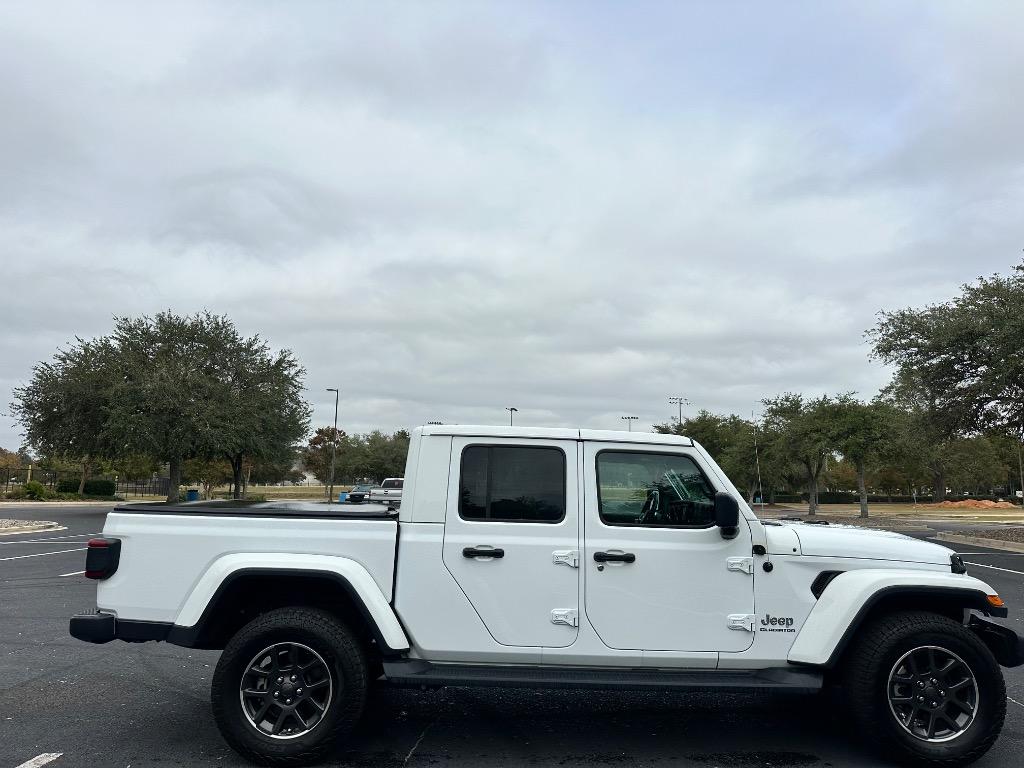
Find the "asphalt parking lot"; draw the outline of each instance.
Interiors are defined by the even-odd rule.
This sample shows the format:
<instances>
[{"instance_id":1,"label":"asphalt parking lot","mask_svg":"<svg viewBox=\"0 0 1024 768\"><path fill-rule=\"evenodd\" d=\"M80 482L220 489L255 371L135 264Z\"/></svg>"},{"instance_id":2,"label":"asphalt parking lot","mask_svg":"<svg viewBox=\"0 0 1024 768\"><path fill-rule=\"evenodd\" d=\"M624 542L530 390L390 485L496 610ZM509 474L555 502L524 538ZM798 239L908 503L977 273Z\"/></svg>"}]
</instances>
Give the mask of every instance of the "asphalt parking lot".
<instances>
[{"instance_id":1,"label":"asphalt parking lot","mask_svg":"<svg viewBox=\"0 0 1024 768\"><path fill-rule=\"evenodd\" d=\"M208 688L218 652L193 651L160 643L89 646L67 636L67 619L74 613L94 607L94 584L81 577L87 537L100 532L109 507L33 505L1 507L0 517L58 520L66 530L0 536L0 768L49 765L55 768L122 766L246 766L221 740L210 714ZM723 695L494 689L446 689L437 693L383 688L374 692L361 730L334 757L337 766L691 766L733 768L801 766L876 767L882 763L849 734L839 710L825 697L740 694ZM1024 635L1024 555L961 547L973 574L991 583L1011 606L1007 623ZM1024 668L1005 670L1009 698L1007 720L1000 740L978 767L1024 766Z\"/></svg>"}]
</instances>

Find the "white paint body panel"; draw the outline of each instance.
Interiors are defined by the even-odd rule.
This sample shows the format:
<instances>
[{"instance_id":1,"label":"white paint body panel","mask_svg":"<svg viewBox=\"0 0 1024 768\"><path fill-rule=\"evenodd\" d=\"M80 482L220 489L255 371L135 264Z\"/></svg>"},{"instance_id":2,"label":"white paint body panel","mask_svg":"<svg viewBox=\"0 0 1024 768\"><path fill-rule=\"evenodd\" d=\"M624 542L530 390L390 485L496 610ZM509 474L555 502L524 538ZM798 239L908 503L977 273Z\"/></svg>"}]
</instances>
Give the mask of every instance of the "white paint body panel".
<instances>
[{"instance_id":1,"label":"white paint body panel","mask_svg":"<svg viewBox=\"0 0 1024 768\"><path fill-rule=\"evenodd\" d=\"M798 523L783 526L795 532L799 540L803 555L838 558L852 558L899 562L920 562L948 566L954 550L932 543L919 540L899 533L844 525L810 525Z\"/></svg>"},{"instance_id":2,"label":"white paint body panel","mask_svg":"<svg viewBox=\"0 0 1024 768\"><path fill-rule=\"evenodd\" d=\"M417 428L412 434L399 520L292 517L221 515L111 513L103 533L122 540L120 566L112 578L98 583L97 607L126 619L194 625L225 578L244 567L314 570L341 575L353 585L391 647L409 648L409 657L445 662L663 668L766 668L792 662L825 663L857 611L877 590L894 585L954 586L993 592L983 581L950 572L948 548L894 534L855 528L760 522L727 477L698 443L678 436L584 430L439 425ZM742 511L738 538L725 541L717 529L676 529L602 525L597 510L595 461L600 449L688 453L718 489L734 494ZM566 453L567 515L559 525L462 521L457 514L461 447L473 443L557 446ZM599 573L592 552L602 550L636 551L635 564L609 564ZM462 558L462 547L485 544L506 549L506 559L485 561ZM809 588L814 578L826 569L844 571L816 601ZM552 609L577 610L578 627L550 623ZM753 616L754 633L727 629L730 614ZM553 552L578 550L579 568L553 564ZM729 558L751 558L752 573L727 570ZM753 545L765 546L767 554L752 556Z\"/></svg>"},{"instance_id":3,"label":"white paint body panel","mask_svg":"<svg viewBox=\"0 0 1024 768\"><path fill-rule=\"evenodd\" d=\"M598 508L596 458L602 451L671 453L688 456L717 484L703 456L687 446L651 446L588 441L584 444L584 550L581 564L585 580L585 617L609 648L667 652L711 652L744 650L753 642L753 633L728 629L728 615L754 613L754 575L727 570L728 559L750 557L752 544L749 523L741 516L737 537L724 540L718 528L680 528L607 525L601 521ZM620 551L635 554L634 563L610 562L603 567L592 558L597 551Z\"/></svg>"},{"instance_id":4,"label":"white paint body panel","mask_svg":"<svg viewBox=\"0 0 1024 768\"><path fill-rule=\"evenodd\" d=\"M788 661L816 664L826 663L852 620L873 594L887 587L900 586L928 586L976 590L984 594L995 594L994 590L986 583L965 574L954 574L949 572L911 571L900 569L876 569L872 568L842 573L834 579L814 605L795 640L788 655Z\"/></svg>"},{"instance_id":5,"label":"white paint body panel","mask_svg":"<svg viewBox=\"0 0 1024 768\"><path fill-rule=\"evenodd\" d=\"M499 644L507 646L564 647L572 644L578 633L577 627L552 623L552 611L579 611L580 570L553 562L555 551L579 551L578 442L565 440L496 438L484 441L474 437L454 437L452 443L442 560L490 633ZM463 450L481 444L505 447L553 448L564 455L566 476L565 516L558 523L464 520L459 513L459 476ZM477 547L501 548L505 554L500 558L466 558L463 549Z\"/></svg>"},{"instance_id":6,"label":"white paint body panel","mask_svg":"<svg viewBox=\"0 0 1024 768\"><path fill-rule=\"evenodd\" d=\"M128 619L174 623L189 596L209 569L225 555L248 553L255 558L272 555L345 557L361 566L387 602L391 600L397 526L394 520L361 520L255 517L210 515L130 514L115 512L107 516L103 533L122 540L119 568L111 578L98 582L97 607Z\"/></svg>"},{"instance_id":7,"label":"white paint body panel","mask_svg":"<svg viewBox=\"0 0 1024 768\"><path fill-rule=\"evenodd\" d=\"M270 568L283 570L308 571L335 574L345 579L353 588L375 622L388 646L396 650L409 648L409 643L388 601L365 567L349 558L324 555L300 555L285 553L262 552L226 555L216 560L206 571L189 595L174 621L176 626L194 627L220 585L234 573L248 569Z\"/></svg>"}]
</instances>

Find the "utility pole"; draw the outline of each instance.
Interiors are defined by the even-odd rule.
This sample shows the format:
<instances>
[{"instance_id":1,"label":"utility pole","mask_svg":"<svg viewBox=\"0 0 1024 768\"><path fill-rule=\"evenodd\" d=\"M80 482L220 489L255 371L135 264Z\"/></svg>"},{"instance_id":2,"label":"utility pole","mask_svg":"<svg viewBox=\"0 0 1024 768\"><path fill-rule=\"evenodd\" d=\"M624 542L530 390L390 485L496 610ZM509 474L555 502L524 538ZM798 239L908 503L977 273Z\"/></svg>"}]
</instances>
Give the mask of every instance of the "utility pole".
<instances>
[{"instance_id":1,"label":"utility pole","mask_svg":"<svg viewBox=\"0 0 1024 768\"><path fill-rule=\"evenodd\" d=\"M513 414L519 410L515 407L506 407L505 410L509 411L509 421L510 427L513 426Z\"/></svg>"},{"instance_id":2,"label":"utility pole","mask_svg":"<svg viewBox=\"0 0 1024 768\"><path fill-rule=\"evenodd\" d=\"M627 421L628 431L631 432L631 428L632 422L638 420L638 416L621 416L620 419Z\"/></svg>"},{"instance_id":3,"label":"utility pole","mask_svg":"<svg viewBox=\"0 0 1024 768\"><path fill-rule=\"evenodd\" d=\"M333 503L334 497L334 477L335 465L336 447L338 436L338 431L337 427L338 415L339 391L337 388L327 388L326 392L335 392L334 430L332 434L331 449L331 459L329 475L329 486L328 497L329 503Z\"/></svg>"},{"instance_id":4,"label":"utility pole","mask_svg":"<svg viewBox=\"0 0 1024 768\"><path fill-rule=\"evenodd\" d=\"M682 408L683 404L690 405L690 401L682 396L671 396L668 400L670 404L676 404L678 407L678 414L677 423L681 425L682 421Z\"/></svg>"}]
</instances>

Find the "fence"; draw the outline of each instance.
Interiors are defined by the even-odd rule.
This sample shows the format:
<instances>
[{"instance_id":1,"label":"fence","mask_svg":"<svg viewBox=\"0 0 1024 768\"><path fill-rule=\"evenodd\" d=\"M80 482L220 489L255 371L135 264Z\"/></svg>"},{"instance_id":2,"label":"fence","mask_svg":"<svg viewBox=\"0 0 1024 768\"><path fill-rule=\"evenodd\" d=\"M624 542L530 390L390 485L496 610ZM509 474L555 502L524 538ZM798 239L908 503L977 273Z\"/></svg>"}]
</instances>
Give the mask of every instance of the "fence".
<instances>
[{"instance_id":1,"label":"fence","mask_svg":"<svg viewBox=\"0 0 1024 768\"><path fill-rule=\"evenodd\" d=\"M79 472L66 470L50 470L34 467L17 469L0 469L0 493L8 493L30 480L39 482L50 489L56 491L61 482L74 483L76 488L81 476ZM168 477L156 477L129 479L112 475L98 475L90 478L115 481L116 495L167 497L169 483Z\"/></svg>"}]
</instances>

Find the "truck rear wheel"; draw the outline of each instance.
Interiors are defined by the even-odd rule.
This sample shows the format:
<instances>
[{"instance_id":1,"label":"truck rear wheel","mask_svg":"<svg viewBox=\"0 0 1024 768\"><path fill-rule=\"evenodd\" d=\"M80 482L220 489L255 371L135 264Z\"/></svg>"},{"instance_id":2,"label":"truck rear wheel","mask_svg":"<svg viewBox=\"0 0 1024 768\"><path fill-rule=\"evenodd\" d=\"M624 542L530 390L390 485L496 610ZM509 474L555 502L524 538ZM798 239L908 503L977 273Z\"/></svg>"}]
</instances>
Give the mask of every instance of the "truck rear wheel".
<instances>
[{"instance_id":1,"label":"truck rear wheel","mask_svg":"<svg viewBox=\"0 0 1024 768\"><path fill-rule=\"evenodd\" d=\"M252 761L269 765L293 766L309 764L323 758L358 721L365 702L368 680L365 653L352 632L334 616L322 610L303 608L283 608L263 614L246 625L230 640L221 656L213 678L211 696L214 715L222 735L232 748Z\"/></svg>"},{"instance_id":2,"label":"truck rear wheel","mask_svg":"<svg viewBox=\"0 0 1024 768\"><path fill-rule=\"evenodd\" d=\"M941 615L923 612L909 612L887 615L871 623L860 634L846 661L845 686L851 711L862 735L883 748L891 756L905 764L939 767L966 765L982 756L997 739L1004 721L1006 702L1005 685L997 662L981 640L961 624Z\"/></svg>"}]
</instances>

